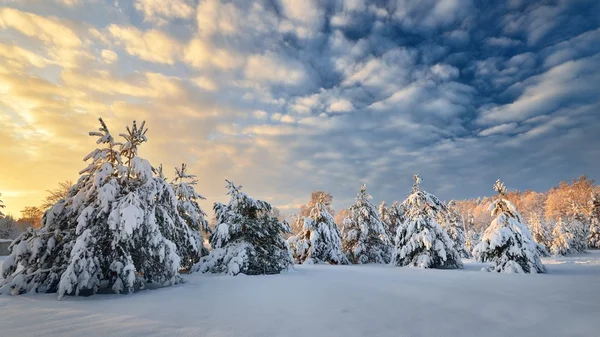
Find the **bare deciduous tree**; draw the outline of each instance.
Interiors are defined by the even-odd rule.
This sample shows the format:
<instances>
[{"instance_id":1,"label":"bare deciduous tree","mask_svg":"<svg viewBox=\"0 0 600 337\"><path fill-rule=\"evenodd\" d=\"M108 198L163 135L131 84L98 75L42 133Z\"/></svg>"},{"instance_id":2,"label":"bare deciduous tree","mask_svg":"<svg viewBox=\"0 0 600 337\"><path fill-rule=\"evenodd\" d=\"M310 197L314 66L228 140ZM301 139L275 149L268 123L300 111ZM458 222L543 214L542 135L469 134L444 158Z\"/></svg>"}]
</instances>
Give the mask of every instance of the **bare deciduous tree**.
<instances>
[{"instance_id":1,"label":"bare deciduous tree","mask_svg":"<svg viewBox=\"0 0 600 337\"><path fill-rule=\"evenodd\" d=\"M73 182L70 180L66 180L58 184L60 185L56 188L51 190L47 190L48 194L44 200L41 206L42 210L47 210L59 201L66 198L70 189L73 185Z\"/></svg>"}]
</instances>

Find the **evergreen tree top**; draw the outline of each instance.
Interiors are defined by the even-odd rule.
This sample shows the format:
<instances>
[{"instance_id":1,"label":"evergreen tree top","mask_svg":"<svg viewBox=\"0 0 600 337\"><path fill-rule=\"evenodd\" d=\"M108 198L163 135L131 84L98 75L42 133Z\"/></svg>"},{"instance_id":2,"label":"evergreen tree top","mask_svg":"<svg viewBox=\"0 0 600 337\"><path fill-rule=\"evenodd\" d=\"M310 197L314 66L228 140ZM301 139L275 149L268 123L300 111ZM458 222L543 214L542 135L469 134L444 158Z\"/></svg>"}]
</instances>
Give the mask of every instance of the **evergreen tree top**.
<instances>
[{"instance_id":1,"label":"evergreen tree top","mask_svg":"<svg viewBox=\"0 0 600 337\"><path fill-rule=\"evenodd\" d=\"M419 191L420 189L420 185L422 182L422 178L420 178L418 174L414 174L413 176L414 182L412 191L413 193Z\"/></svg>"},{"instance_id":2,"label":"evergreen tree top","mask_svg":"<svg viewBox=\"0 0 600 337\"><path fill-rule=\"evenodd\" d=\"M197 184L196 175L188 174L187 171L187 164L182 163L181 167L175 167L176 174L175 177L171 183L174 187L175 192L178 200L188 200L186 199L197 200L195 199L205 200L206 198L196 192L193 186Z\"/></svg>"},{"instance_id":3,"label":"evergreen tree top","mask_svg":"<svg viewBox=\"0 0 600 337\"><path fill-rule=\"evenodd\" d=\"M366 184L362 184L359 192L356 197L356 200L368 200L372 199L372 196L366 192Z\"/></svg>"},{"instance_id":4,"label":"evergreen tree top","mask_svg":"<svg viewBox=\"0 0 600 337\"><path fill-rule=\"evenodd\" d=\"M504 198L506 194L506 187L503 182L501 182L498 178L493 187L496 192L498 192L500 198Z\"/></svg>"},{"instance_id":5,"label":"evergreen tree top","mask_svg":"<svg viewBox=\"0 0 600 337\"><path fill-rule=\"evenodd\" d=\"M227 196L228 194L231 198L227 206L232 210L235 210L239 212L243 211L250 212L257 212L259 211L270 212L272 208L269 203L261 200L254 199L250 197L245 193L241 191L242 185L236 186L232 181L226 180L227 184L226 188L228 189Z\"/></svg>"},{"instance_id":6,"label":"evergreen tree top","mask_svg":"<svg viewBox=\"0 0 600 337\"><path fill-rule=\"evenodd\" d=\"M504 184L498 179L495 183L493 187L496 192L498 192L498 198L492 202L488 208L492 216L500 216L502 213L521 222L523 221L515 206L512 202L506 199L506 188Z\"/></svg>"},{"instance_id":7,"label":"evergreen tree top","mask_svg":"<svg viewBox=\"0 0 600 337\"><path fill-rule=\"evenodd\" d=\"M415 181L412 192L402 203L399 207L407 211L406 215L409 216L420 214L424 212L433 215L438 212L447 213L447 208L442 201L441 201L434 195L420 189L420 184L423 180L416 174L412 177ZM391 206L393 207L397 204L396 202Z\"/></svg>"}]
</instances>

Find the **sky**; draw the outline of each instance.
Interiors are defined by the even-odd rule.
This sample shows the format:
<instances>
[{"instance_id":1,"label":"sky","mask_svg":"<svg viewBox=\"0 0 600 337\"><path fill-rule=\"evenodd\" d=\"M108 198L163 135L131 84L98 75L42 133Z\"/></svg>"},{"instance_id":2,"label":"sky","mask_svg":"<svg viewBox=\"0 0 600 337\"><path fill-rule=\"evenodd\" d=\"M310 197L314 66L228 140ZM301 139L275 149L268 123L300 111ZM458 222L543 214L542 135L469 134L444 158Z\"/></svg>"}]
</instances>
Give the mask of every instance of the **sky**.
<instances>
[{"instance_id":1,"label":"sky","mask_svg":"<svg viewBox=\"0 0 600 337\"><path fill-rule=\"evenodd\" d=\"M88 132L98 129L98 117L103 117L115 136L134 120L147 122L148 139L139 152L154 165L163 164L172 178L172 168L185 161L198 177L197 190L208 198L203 207L210 212L210 202L226 201L225 178L242 185L249 195L271 202L288 215L307 200L314 189L332 192L336 209L349 206L363 182L376 201L402 200L410 190L414 172L423 178L423 188L445 200L491 195L493 182L500 177L510 189L545 190L563 180L583 174L600 179L600 1L594 0L535 1L406 0L388 1L347 0L258 0L254 1L176 0L0 0L0 191L8 212L17 215L24 206L40 204L47 191L66 179L77 180L85 156L97 146Z\"/></svg>"}]
</instances>

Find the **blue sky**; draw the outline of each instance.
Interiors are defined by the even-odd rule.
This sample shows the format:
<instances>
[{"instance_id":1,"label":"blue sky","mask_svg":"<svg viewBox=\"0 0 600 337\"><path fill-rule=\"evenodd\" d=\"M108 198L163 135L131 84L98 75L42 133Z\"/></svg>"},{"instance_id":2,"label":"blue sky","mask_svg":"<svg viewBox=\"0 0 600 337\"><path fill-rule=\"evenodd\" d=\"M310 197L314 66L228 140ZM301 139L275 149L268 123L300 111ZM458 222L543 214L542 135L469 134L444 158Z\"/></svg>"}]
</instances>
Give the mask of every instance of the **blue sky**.
<instances>
[{"instance_id":1,"label":"blue sky","mask_svg":"<svg viewBox=\"0 0 600 337\"><path fill-rule=\"evenodd\" d=\"M117 130L133 119L147 119L149 141L140 154L169 168L185 160L199 177L198 190L212 201L225 199L225 177L245 186L246 192L274 203L288 213L306 201L312 190L322 189L333 193L335 208L347 207L364 181L376 200L402 200L410 190L413 172L422 175L424 188L444 199L491 195L494 180L503 179L509 188L545 190L563 180L584 174L597 179L600 159L600 2L591 0L537 1L400 0L396 1L311 1L282 0L232 1L145 0L123 1L79 0L0 0L0 124L3 129L0 162L13 164L0 168L0 192L9 209L16 213L21 206L42 200L44 191L63 179L76 178L84 157L95 145L86 136L101 115Z\"/></svg>"}]
</instances>

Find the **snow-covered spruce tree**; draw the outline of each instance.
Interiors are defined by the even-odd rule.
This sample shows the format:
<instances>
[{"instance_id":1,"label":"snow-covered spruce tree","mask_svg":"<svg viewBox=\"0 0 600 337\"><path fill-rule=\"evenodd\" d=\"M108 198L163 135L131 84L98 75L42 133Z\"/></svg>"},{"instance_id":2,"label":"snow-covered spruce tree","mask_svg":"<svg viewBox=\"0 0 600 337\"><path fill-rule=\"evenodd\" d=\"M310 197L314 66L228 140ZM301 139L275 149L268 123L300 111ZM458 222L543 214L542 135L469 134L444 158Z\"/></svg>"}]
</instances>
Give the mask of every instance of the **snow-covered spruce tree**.
<instances>
[{"instance_id":1,"label":"snow-covered spruce tree","mask_svg":"<svg viewBox=\"0 0 600 337\"><path fill-rule=\"evenodd\" d=\"M390 218L389 209L385 201L381 201L381 202L378 207L378 214L380 219L383 223L385 227L386 232L391 239L390 231L389 233L390 225Z\"/></svg>"},{"instance_id":2,"label":"snow-covered spruce tree","mask_svg":"<svg viewBox=\"0 0 600 337\"><path fill-rule=\"evenodd\" d=\"M546 223L541 220L537 213L533 213L529 221L529 225L528 227L531 233L532 237L534 241L537 245L537 249L540 256L548 256L550 255L548 250L551 245L552 240L552 236L548 228Z\"/></svg>"},{"instance_id":3,"label":"snow-covered spruce tree","mask_svg":"<svg viewBox=\"0 0 600 337\"><path fill-rule=\"evenodd\" d=\"M348 264L349 262L342 250L342 244L340 232L333 218L327 209L328 205L323 194L310 210L309 216L303 218L303 229L299 234L288 238L288 242L292 251L295 262L299 264L316 264L320 263L339 264Z\"/></svg>"},{"instance_id":4,"label":"snow-covered spruce tree","mask_svg":"<svg viewBox=\"0 0 600 337\"><path fill-rule=\"evenodd\" d=\"M390 262L391 254L391 244L384 224L381 220L375 207L370 201L371 197L366 191L366 185L363 184L360 189L355 202L348 210L348 216L343 220L342 233L342 248L347 257L350 262L355 264L376 263L386 264Z\"/></svg>"},{"instance_id":5,"label":"snow-covered spruce tree","mask_svg":"<svg viewBox=\"0 0 600 337\"><path fill-rule=\"evenodd\" d=\"M476 259L480 262L488 262L491 264L483 270L510 273L544 273L546 270L540 259L536 244L533 240L529 231L523 222L521 217L512 202L508 201L505 196L506 188L503 183L497 180L494 186L495 191L499 194L497 199L490 204L489 209L494 219L484 233L481 241L474 249L473 253Z\"/></svg>"},{"instance_id":6,"label":"snow-covered spruce tree","mask_svg":"<svg viewBox=\"0 0 600 337\"><path fill-rule=\"evenodd\" d=\"M552 244L550 248L551 254L557 256L562 256L574 253L573 247L575 239L572 233L568 231L561 217L555 225L552 235Z\"/></svg>"},{"instance_id":7,"label":"snow-covered spruce tree","mask_svg":"<svg viewBox=\"0 0 600 337\"><path fill-rule=\"evenodd\" d=\"M567 217L565 221L564 226L567 231L573 235L573 241L571 247L571 254L578 254L585 253L588 248L589 225L587 225L585 217L580 215L575 216Z\"/></svg>"},{"instance_id":8,"label":"snow-covered spruce tree","mask_svg":"<svg viewBox=\"0 0 600 337\"><path fill-rule=\"evenodd\" d=\"M272 206L267 202L253 199L244 193L240 191L241 187L227 181L228 194L231 198L228 204L216 203L214 209L217 221L215 230L210 238L210 243L213 249L208 256L203 257L194 267L194 271L217 273L225 273L230 275L245 274L249 275L268 274L277 274L291 267L293 263L291 252L282 234L290 231L289 225L285 221L281 222L276 217L271 215Z\"/></svg>"},{"instance_id":9,"label":"snow-covered spruce tree","mask_svg":"<svg viewBox=\"0 0 600 337\"><path fill-rule=\"evenodd\" d=\"M466 236L466 240L465 245L468 252L472 255L473 250L476 245L480 242L481 235L478 231L474 229L471 229L467 231Z\"/></svg>"},{"instance_id":10,"label":"snow-covered spruce tree","mask_svg":"<svg viewBox=\"0 0 600 337\"><path fill-rule=\"evenodd\" d=\"M388 209L386 203L382 202L379 207L379 212L381 220L383 221L386 227L386 232L391 242L392 246L396 243L394 242L398 226L398 225L404 221L404 212L401 205L398 201L394 201Z\"/></svg>"},{"instance_id":11,"label":"snow-covered spruce tree","mask_svg":"<svg viewBox=\"0 0 600 337\"><path fill-rule=\"evenodd\" d=\"M590 216L590 225L588 239L588 244L590 248L594 248L596 249L600 248L600 195L597 193L593 193L590 203L590 209L591 207Z\"/></svg>"},{"instance_id":12,"label":"snow-covered spruce tree","mask_svg":"<svg viewBox=\"0 0 600 337\"><path fill-rule=\"evenodd\" d=\"M438 222L447 212L445 205L435 196L420 189L421 177L414 175L415 182L413 186L412 192L402 204L405 220L398 226L395 242L395 247L391 262L397 266L412 266L426 268L462 268L463 264L458 253L454 248L454 244L446 232Z\"/></svg>"},{"instance_id":13,"label":"snow-covered spruce tree","mask_svg":"<svg viewBox=\"0 0 600 337\"><path fill-rule=\"evenodd\" d=\"M171 183L177 202L177 208L179 215L185 222L190 233L185 236L192 235L196 244L187 246L184 250L180 251L180 255L182 258L182 268L187 270L193 265L198 262L201 256L208 255L208 251L204 246L204 241L201 232L210 233L210 229L208 225L206 213L199 206L198 201L206 199L196 192L193 186L197 184L196 176L187 173L187 165L182 163L182 167L175 167L175 178ZM193 246L197 247L196 250Z\"/></svg>"},{"instance_id":14,"label":"snow-covered spruce tree","mask_svg":"<svg viewBox=\"0 0 600 337\"><path fill-rule=\"evenodd\" d=\"M172 202L160 205L165 184L170 194L175 195L162 178L154 177L150 163L137 155L138 148L146 140L144 123L138 128L134 121L132 128L127 127L127 133L120 135L125 139L124 143L116 143L104 122L101 118L99 132L90 132L91 136L98 137L97 144L103 145L84 158L90 164L80 172L81 177L65 198L47 210L43 217L42 228L38 230L31 228L16 239L11 246L11 254L3 263L1 272L4 278L2 290L10 290L14 295L28 291L45 292L59 292L59 299L68 294L78 294L82 289L95 293L102 283L108 282L114 292L131 292L135 286L143 286L144 281L166 285L180 281L178 273L180 258L177 254L176 244L166 238L161 231L178 231L175 225L162 223L157 214L160 207L173 209L168 212L177 214L176 203Z\"/></svg>"},{"instance_id":15,"label":"snow-covered spruce tree","mask_svg":"<svg viewBox=\"0 0 600 337\"><path fill-rule=\"evenodd\" d=\"M442 227L446 230L450 238L454 243L454 248L459 254L463 258L469 258L472 256L466 246L466 238L463 223L461 219L460 215L455 203L452 199L447 206L447 212L446 217L442 223Z\"/></svg>"}]
</instances>

